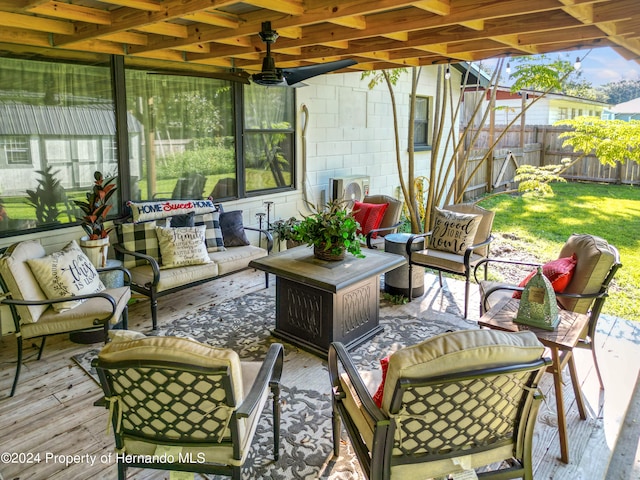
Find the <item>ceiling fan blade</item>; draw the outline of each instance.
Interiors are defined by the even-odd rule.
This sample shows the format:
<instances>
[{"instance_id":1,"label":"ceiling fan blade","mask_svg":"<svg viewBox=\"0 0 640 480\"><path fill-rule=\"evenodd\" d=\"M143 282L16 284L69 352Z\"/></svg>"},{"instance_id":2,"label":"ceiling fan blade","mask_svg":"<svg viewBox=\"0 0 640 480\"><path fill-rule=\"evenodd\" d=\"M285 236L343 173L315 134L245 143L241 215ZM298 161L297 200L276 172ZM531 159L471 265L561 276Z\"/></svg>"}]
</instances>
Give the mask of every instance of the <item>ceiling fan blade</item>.
<instances>
[{"instance_id":1,"label":"ceiling fan blade","mask_svg":"<svg viewBox=\"0 0 640 480\"><path fill-rule=\"evenodd\" d=\"M177 76L199 77L222 80L242 83L245 84L249 84L250 74L241 70L236 71L222 72L217 72L183 71L156 71L148 72L148 74L153 74Z\"/></svg>"},{"instance_id":2,"label":"ceiling fan blade","mask_svg":"<svg viewBox=\"0 0 640 480\"><path fill-rule=\"evenodd\" d=\"M357 64L357 61L349 59L345 59L321 64L283 69L282 74L287 84L291 86L310 78L344 68Z\"/></svg>"}]
</instances>

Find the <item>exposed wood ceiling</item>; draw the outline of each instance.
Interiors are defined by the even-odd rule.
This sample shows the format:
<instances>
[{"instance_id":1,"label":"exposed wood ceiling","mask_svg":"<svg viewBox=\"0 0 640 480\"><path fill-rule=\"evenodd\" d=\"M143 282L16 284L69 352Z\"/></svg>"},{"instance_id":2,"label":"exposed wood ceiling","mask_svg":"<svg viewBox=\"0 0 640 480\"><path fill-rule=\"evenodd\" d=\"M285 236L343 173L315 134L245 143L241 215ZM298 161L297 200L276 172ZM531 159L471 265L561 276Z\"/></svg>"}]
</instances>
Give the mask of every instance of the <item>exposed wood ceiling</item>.
<instances>
[{"instance_id":1,"label":"exposed wood ceiling","mask_svg":"<svg viewBox=\"0 0 640 480\"><path fill-rule=\"evenodd\" d=\"M272 48L278 68L292 67L348 58L360 62L350 70L366 70L470 61L509 55L514 56L607 46L612 47L627 60L640 61L640 0L425 0L421 1L375 0L330 1L324 0L118 0L101 1L0 0L0 52L87 59L96 54L124 54L130 64L193 70L222 70L235 68L259 72L266 47L257 34L263 21L269 20L281 36Z\"/></svg>"}]
</instances>

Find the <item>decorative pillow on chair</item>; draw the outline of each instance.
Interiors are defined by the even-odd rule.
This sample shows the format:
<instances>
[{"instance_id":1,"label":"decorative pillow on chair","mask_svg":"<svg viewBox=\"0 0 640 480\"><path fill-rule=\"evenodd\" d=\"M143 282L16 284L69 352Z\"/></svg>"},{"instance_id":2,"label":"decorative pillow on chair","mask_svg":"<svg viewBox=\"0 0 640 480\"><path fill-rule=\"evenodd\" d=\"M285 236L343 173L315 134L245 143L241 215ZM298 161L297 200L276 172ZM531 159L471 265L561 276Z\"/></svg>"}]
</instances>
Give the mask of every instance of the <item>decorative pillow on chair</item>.
<instances>
[{"instance_id":1,"label":"decorative pillow on chair","mask_svg":"<svg viewBox=\"0 0 640 480\"><path fill-rule=\"evenodd\" d=\"M577 262L577 258L575 254L569 257L560 258L547 263L542 266L543 273L550 281L555 293L562 293L567 287L573 276ZM519 287L524 287L535 274L537 270L530 273L524 280L520 282ZM516 291L512 296L513 298L520 299L522 292Z\"/></svg>"},{"instance_id":2,"label":"decorative pillow on chair","mask_svg":"<svg viewBox=\"0 0 640 480\"><path fill-rule=\"evenodd\" d=\"M190 265L210 263L211 260L208 254L205 242L205 225L194 227L189 227L167 228L157 227L156 232L162 258L162 264L161 268L169 268Z\"/></svg>"},{"instance_id":3,"label":"decorative pillow on chair","mask_svg":"<svg viewBox=\"0 0 640 480\"><path fill-rule=\"evenodd\" d=\"M48 299L96 293L106 289L100 279L97 271L86 255L82 251L75 241L72 241L60 251L41 258L26 260L45 295ZM53 309L59 313L76 307L86 300L79 300L52 304Z\"/></svg>"},{"instance_id":4,"label":"decorative pillow on chair","mask_svg":"<svg viewBox=\"0 0 640 480\"><path fill-rule=\"evenodd\" d=\"M360 230L357 232L363 235L367 235L372 230L379 228L382 222L385 213L390 203L372 204L355 201L352 211L354 217L360 225ZM371 238L376 238L378 234L374 233Z\"/></svg>"},{"instance_id":5,"label":"decorative pillow on chair","mask_svg":"<svg viewBox=\"0 0 640 480\"><path fill-rule=\"evenodd\" d=\"M382 404L382 402L384 391L389 362L389 356L381 359L380 362L382 374L382 379L380 385L375 393L372 398L375 404L380 408Z\"/></svg>"},{"instance_id":6,"label":"decorative pillow on chair","mask_svg":"<svg viewBox=\"0 0 640 480\"><path fill-rule=\"evenodd\" d=\"M160 259L160 251L157 238L155 221L150 221L137 224L131 223L124 223L119 226L118 231L119 241L125 250L133 251L151 256L159 261ZM126 254L122 259L124 268L132 268L136 266L148 264L145 260L136 258Z\"/></svg>"},{"instance_id":7,"label":"decorative pillow on chair","mask_svg":"<svg viewBox=\"0 0 640 480\"><path fill-rule=\"evenodd\" d=\"M195 212L190 212L185 214L175 215L167 218L166 226L175 228L176 227L195 227Z\"/></svg>"},{"instance_id":8,"label":"decorative pillow on chair","mask_svg":"<svg viewBox=\"0 0 640 480\"><path fill-rule=\"evenodd\" d=\"M226 212L222 212L220 215L220 226L225 247L241 246L250 245L250 243L246 236L244 229L242 211L237 209L236 211Z\"/></svg>"},{"instance_id":9,"label":"decorative pillow on chair","mask_svg":"<svg viewBox=\"0 0 640 480\"><path fill-rule=\"evenodd\" d=\"M205 241L208 252L225 251L224 244L224 240L221 228L220 227L220 212L213 212L202 215L201 218L195 221L195 226L204 225L206 226L205 235Z\"/></svg>"},{"instance_id":10,"label":"decorative pillow on chair","mask_svg":"<svg viewBox=\"0 0 640 480\"><path fill-rule=\"evenodd\" d=\"M466 249L472 245L481 220L481 216L472 214L464 214L437 208L436 207L433 228L429 243L429 248L436 250L448 252L463 255Z\"/></svg>"}]
</instances>

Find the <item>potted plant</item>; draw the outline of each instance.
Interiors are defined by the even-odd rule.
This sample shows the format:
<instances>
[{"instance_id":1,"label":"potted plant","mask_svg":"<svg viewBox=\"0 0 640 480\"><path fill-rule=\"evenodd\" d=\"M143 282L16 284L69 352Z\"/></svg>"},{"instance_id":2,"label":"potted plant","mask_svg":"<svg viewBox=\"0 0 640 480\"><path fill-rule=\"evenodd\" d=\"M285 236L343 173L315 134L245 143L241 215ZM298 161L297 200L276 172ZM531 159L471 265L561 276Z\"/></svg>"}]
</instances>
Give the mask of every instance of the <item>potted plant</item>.
<instances>
[{"instance_id":1,"label":"potted plant","mask_svg":"<svg viewBox=\"0 0 640 480\"><path fill-rule=\"evenodd\" d=\"M295 240L314 246L314 254L318 259L337 261L343 259L346 251L357 257L364 257L361 250L362 235L357 233L359 226L352 213L346 206L346 202L335 199L329 202L322 209L317 206L310 205L315 212L305 217L293 228Z\"/></svg>"},{"instance_id":2,"label":"potted plant","mask_svg":"<svg viewBox=\"0 0 640 480\"><path fill-rule=\"evenodd\" d=\"M109 242L109 233L113 228L105 228L104 222L113 205L108 204L111 197L115 192L117 187L114 183L115 177L110 178L105 181L101 172L97 171L94 174L95 183L90 193L86 193L87 201L82 201L74 200L75 205L81 209L84 215L78 219L81 221L81 226L87 234L80 239L80 246L84 249L85 253L96 267L105 267Z\"/></svg>"},{"instance_id":3,"label":"potted plant","mask_svg":"<svg viewBox=\"0 0 640 480\"><path fill-rule=\"evenodd\" d=\"M274 239L280 242L285 242L287 249L298 246L302 243L296 240L295 239L295 234L294 227L300 222L296 217L291 217L287 220L282 219L274 221L271 225L271 230L273 233Z\"/></svg>"}]
</instances>

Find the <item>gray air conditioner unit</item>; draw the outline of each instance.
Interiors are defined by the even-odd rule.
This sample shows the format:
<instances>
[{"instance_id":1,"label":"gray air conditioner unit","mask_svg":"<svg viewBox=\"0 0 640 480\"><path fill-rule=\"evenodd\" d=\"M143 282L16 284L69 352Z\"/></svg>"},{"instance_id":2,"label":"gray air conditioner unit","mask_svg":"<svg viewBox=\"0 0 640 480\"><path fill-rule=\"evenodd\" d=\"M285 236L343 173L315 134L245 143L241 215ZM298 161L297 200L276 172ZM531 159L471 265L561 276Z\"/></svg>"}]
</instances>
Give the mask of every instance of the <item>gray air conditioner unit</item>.
<instances>
[{"instance_id":1,"label":"gray air conditioner unit","mask_svg":"<svg viewBox=\"0 0 640 480\"><path fill-rule=\"evenodd\" d=\"M352 206L354 201L362 201L365 195L369 194L370 177L363 175L349 175L351 176L334 177L329 180L329 195L331 200L337 199L347 201L349 202L349 206Z\"/></svg>"}]
</instances>

